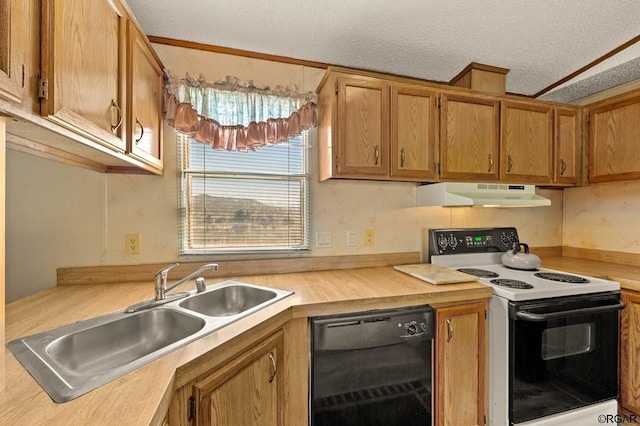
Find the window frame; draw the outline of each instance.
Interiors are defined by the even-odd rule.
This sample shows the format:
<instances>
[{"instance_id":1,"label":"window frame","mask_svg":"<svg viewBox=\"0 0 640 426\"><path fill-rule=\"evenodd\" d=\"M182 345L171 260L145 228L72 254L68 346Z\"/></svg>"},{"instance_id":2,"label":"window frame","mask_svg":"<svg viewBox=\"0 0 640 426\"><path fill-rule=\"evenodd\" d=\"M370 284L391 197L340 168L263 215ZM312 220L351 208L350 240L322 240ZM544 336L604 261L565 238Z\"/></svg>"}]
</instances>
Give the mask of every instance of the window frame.
<instances>
[{"instance_id":1,"label":"window frame","mask_svg":"<svg viewBox=\"0 0 640 426\"><path fill-rule=\"evenodd\" d=\"M194 170L189 168L189 155L191 140L187 135L177 134L176 143L177 147L178 185L178 224L179 256L195 256L239 254L279 254L302 253L310 251L311 231L311 176L310 172L311 154L311 148L309 130L305 130L300 136L302 163L302 173L276 174L270 173L228 172ZM299 181L301 186L300 193L301 214L302 218L301 241L299 245L279 246L251 246L204 248L190 248L189 234L189 221L194 216L189 213L191 191L190 184L194 177L205 177L211 179L237 179L250 178L264 180ZM259 150L267 150L272 147L264 147ZM209 145L204 148L214 150ZM242 155L252 155L251 151ZM288 141L277 145L289 144Z\"/></svg>"}]
</instances>

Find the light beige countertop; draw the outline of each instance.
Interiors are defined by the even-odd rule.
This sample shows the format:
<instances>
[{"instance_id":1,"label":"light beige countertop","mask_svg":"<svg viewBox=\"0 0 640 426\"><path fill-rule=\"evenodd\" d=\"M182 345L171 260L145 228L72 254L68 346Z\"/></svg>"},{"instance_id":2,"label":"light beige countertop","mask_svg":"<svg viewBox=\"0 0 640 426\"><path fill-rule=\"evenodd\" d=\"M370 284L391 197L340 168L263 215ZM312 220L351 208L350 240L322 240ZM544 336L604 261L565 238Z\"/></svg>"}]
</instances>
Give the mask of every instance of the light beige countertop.
<instances>
[{"instance_id":1,"label":"light beige countertop","mask_svg":"<svg viewBox=\"0 0 640 426\"><path fill-rule=\"evenodd\" d=\"M607 279L620 282L622 289L640 291L640 267L588 260L566 257L546 257L542 259L541 266L545 268L553 269Z\"/></svg>"},{"instance_id":2,"label":"light beige countertop","mask_svg":"<svg viewBox=\"0 0 640 426\"><path fill-rule=\"evenodd\" d=\"M258 330L275 329L292 318L362 310L424 304L461 303L490 297L492 289L476 282L442 285L432 285L395 270L391 267L378 267L338 270L234 277L239 281L294 291L293 295L189 344L137 370L67 403L55 404L6 348L6 389L0 392L0 425L111 425L118 424L137 425L158 424L164 419L174 389L195 378L190 367L198 357L230 353L235 341L245 340ZM153 296L153 283L103 284L59 286L6 305L6 341L119 310L127 306ZM206 284L211 285L231 278L207 279Z\"/></svg>"}]
</instances>

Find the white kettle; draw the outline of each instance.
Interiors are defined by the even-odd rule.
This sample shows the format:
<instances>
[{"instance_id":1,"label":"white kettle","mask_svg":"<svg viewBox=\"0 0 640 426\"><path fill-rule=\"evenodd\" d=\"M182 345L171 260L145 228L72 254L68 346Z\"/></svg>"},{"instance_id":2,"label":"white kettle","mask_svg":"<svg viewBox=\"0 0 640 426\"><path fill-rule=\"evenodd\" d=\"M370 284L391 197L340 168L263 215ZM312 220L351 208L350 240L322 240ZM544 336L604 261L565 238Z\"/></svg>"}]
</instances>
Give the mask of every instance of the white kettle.
<instances>
[{"instance_id":1,"label":"white kettle","mask_svg":"<svg viewBox=\"0 0 640 426\"><path fill-rule=\"evenodd\" d=\"M529 253L529 246L524 243L514 243L513 248L504 253L501 258L503 265L509 268L521 270L535 270L539 268L541 261L537 255ZM521 252L521 247L524 247L524 252Z\"/></svg>"}]
</instances>

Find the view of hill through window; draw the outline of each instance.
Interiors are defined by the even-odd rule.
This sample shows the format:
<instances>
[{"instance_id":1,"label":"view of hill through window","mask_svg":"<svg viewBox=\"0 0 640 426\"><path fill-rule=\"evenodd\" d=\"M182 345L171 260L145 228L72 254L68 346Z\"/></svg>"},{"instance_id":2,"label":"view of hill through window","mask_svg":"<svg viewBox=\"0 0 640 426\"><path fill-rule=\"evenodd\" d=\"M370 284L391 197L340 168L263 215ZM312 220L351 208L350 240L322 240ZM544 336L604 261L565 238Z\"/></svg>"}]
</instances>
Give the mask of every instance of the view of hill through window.
<instances>
[{"instance_id":1,"label":"view of hill through window","mask_svg":"<svg viewBox=\"0 0 640 426\"><path fill-rule=\"evenodd\" d=\"M248 152L234 152L214 150L208 145L181 138L181 161L180 222L183 253L188 254L247 251L292 250L308 248L309 209L308 204L309 197L308 146L304 134L285 143Z\"/></svg>"}]
</instances>

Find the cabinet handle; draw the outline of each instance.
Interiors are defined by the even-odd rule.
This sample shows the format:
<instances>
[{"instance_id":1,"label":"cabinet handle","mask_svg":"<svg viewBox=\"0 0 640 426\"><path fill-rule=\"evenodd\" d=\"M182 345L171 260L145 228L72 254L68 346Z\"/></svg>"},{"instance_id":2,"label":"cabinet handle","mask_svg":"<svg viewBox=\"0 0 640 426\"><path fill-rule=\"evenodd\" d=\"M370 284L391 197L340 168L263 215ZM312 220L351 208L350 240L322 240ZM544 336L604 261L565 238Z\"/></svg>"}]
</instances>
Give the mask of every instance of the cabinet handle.
<instances>
[{"instance_id":1,"label":"cabinet handle","mask_svg":"<svg viewBox=\"0 0 640 426\"><path fill-rule=\"evenodd\" d=\"M111 124L111 131L114 132L121 126L123 118L121 109L115 100L111 99L111 107L116 109L118 116L117 122L115 125Z\"/></svg>"},{"instance_id":2,"label":"cabinet handle","mask_svg":"<svg viewBox=\"0 0 640 426\"><path fill-rule=\"evenodd\" d=\"M507 155L507 172L510 172L512 168L513 164L513 161L511 156L509 155Z\"/></svg>"},{"instance_id":3,"label":"cabinet handle","mask_svg":"<svg viewBox=\"0 0 640 426\"><path fill-rule=\"evenodd\" d=\"M378 145L375 145L374 148L374 165L378 165L379 161L380 154Z\"/></svg>"},{"instance_id":4,"label":"cabinet handle","mask_svg":"<svg viewBox=\"0 0 640 426\"><path fill-rule=\"evenodd\" d=\"M492 154L488 154L488 158L489 162L488 172L489 172L493 169L494 165L494 160Z\"/></svg>"},{"instance_id":5,"label":"cabinet handle","mask_svg":"<svg viewBox=\"0 0 640 426\"><path fill-rule=\"evenodd\" d=\"M272 373L269 379L269 383L271 383L274 379L276 375L277 371L277 366L275 358L273 355L273 351L269 353L269 358L272 364Z\"/></svg>"},{"instance_id":6,"label":"cabinet handle","mask_svg":"<svg viewBox=\"0 0 640 426\"><path fill-rule=\"evenodd\" d=\"M450 319L448 319L446 320L447 328L447 342L451 341L451 340L453 337L454 330Z\"/></svg>"},{"instance_id":7,"label":"cabinet handle","mask_svg":"<svg viewBox=\"0 0 640 426\"><path fill-rule=\"evenodd\" d=\"M566 162L562 159L560 159L561 168L560 175L563 176L567 168L567 166Z\"/></svg>"},{"instance_id":8,"label":"cabinet handle","mask_svg":"<svg viewBox=\"0 0 640 426\"><path fill-rule=\"evenodd\" d=\"M401 169L402 168L404 167L405 159L405 149L403 148L401 148L400 165Z\"/></svg>"},{"instance_id":9,"label":"cabinet handle","mask_svg":"<svg viewBox=\"0 0 640 426\"><path fill-rule=\"evenodd\" d=\"M140 130L141 130L139 138L135 139L136 146L140 141L141 141L144 135L144 128L143 126L137 117L136 118L136 124L140 126Z\"/></svg>"}]
</instances>

